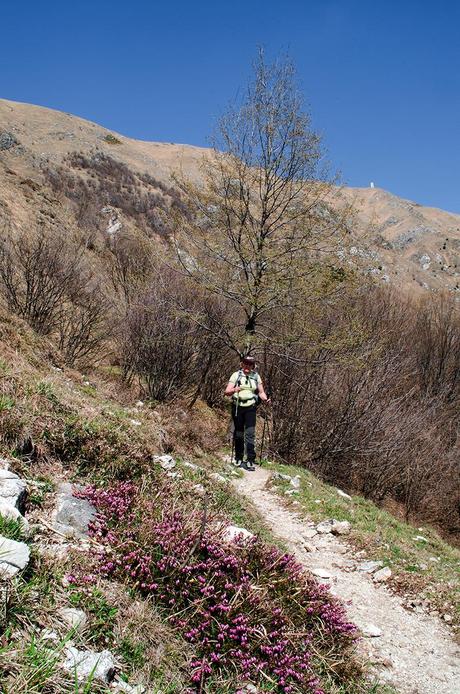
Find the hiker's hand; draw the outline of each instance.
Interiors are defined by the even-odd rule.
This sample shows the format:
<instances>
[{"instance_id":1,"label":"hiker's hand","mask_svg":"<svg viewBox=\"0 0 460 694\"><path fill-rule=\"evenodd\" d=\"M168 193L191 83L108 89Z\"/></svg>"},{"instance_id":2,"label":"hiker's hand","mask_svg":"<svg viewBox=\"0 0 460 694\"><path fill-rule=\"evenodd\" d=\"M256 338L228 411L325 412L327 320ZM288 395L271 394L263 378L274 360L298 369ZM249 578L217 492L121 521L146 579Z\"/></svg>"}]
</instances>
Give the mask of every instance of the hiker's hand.
<instances>
[{"instance_id":1,"label":"hiker's hand","mask_svg":"<svg viewBox=\"0 0 460 694\"><path fill-rule=\"evenodd\" d=\"M273 404L272 403L271 398L267 398L264 402L264 404L269 405Z\"/></svg>"},{"instance_id":2,"label":"hiker's hand","mask_svg":"<svg viewBox=\"0 0 460 694\"><path fill-rule=\"evenodd\" d=\"M237 386L235 386L234 389L234 391L232 392L237 393L241 391L241 387Z\"/></svg>"}]
</instances>

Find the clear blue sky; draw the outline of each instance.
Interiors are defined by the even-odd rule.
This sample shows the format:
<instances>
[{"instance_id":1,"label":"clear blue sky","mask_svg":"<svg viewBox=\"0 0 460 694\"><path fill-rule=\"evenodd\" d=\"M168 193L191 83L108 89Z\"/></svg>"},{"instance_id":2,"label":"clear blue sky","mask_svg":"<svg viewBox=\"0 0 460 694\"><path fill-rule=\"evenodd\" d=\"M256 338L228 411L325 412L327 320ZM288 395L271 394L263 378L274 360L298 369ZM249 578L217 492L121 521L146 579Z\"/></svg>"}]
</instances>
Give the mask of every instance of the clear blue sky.
<instances>
[{"instance_id":1,"label":"clear blue sky","mask_svg":"<svg viewBox=\"0 0 460 694\"><path fill-rule=\"evenodd\" d=\"M457 1L395 0L367 2L360 0L264 0L140 1L75 0L71 3L52 0L25 0L19 3L1 2L0 97L47 106L78 115L134 138L205 145L216 118L248 78L258 45L263 45L269 57L288 51L297 67L300 84L312 114L315 127L323 133L330 160L350 186L368 186L370 181L400 196L460 213L460 5Z\"/></svg>"}]
</instances>

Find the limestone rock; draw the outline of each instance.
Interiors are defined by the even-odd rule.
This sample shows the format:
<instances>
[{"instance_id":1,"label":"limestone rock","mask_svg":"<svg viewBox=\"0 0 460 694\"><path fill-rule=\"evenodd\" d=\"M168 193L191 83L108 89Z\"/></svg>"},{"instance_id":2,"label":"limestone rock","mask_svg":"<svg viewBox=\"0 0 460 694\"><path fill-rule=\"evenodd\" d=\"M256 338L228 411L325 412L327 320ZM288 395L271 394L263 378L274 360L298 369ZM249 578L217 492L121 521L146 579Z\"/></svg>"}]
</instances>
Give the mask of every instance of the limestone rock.
<instances>
[{"instance_id":1,"label":"limestone rock","mask_svg":"<svg viewBox=\"0 0 460 694\"><path fill-rule=\"evenodd\" d=\"M376 571L381 567L383 566L383 562L381 561L363 561L365 562L360 562L357 567L358 570L363 572L366 573L372 573Z\"/></svg>"},{"instance_id":2,"label":"limestone rock","mask_svg":"<svg viewBox=\"0 0 460 694\"><path fill-rule=\"evenodd\" d=\"M376 582L384 582L388 580L391 576L392 574L390 567L385 567L373 573L373 581Z\"/></svg>"},{"instance_id":3,"label":"limestone rock","mask_svg":"<svg viewBox=\"0 0 460 694\"><path fill-rule=\"evenodd\" d=\"M62 667L73 675L76 674L78 680L84 682L91 676L95 679L103 682L108 683L113 679L116 665L114 658L111 652L107 650L96 652L90 650L84 651L80 651L72 645L68 645L65 652L66 658Z\"/></svg>"},{"instance_id":4,"label":"limestone rock","mask_svg":"<svg viewBox=\"0 0 460 694\"><path fill-rule=\"evenodd\" d=\"M242 540L245 541L250 539L254 537L254 534L244 528L236 526L230 525L225 528L223 535L223 539L228 542L233 542Z\"/></svg>"},{"instance_id":5,"label":"limestone rock","mask_svg":"<svg viewBox=\"0 0 460 694\"><path fill-rule=\"evenodd\" d=\"M364 636L371 637L380 637L382 634L382 630L376 626L372 624L367 624L362 628L362 632Z\"/></svg>"},{"instance_id":6,"label":"limestone rock","mask_svg":"<svg viewBox=\"0 0 460 694\"><path fill-rule=\"evenodd\" d=\"M11 133L3 130L0 134L0 151L5 151L10 149L18 145L19 143L15 136Z\"/></svg>"},{"instance_id":7,"label":"limestone rock","mask_svg":"<svg viewBox=\"0 0 460 694\"><path fill-rule=\"evenodd\" d=\"M141 685L137 685L133 686L121 680L117 680L111 684L111 689L115 692L126 694L143 694L147 691L145 687Z\"/></svg>"},{"instance_id":8,"label":"limestone rock","mask_svg":"<svg viewBox=\"0 0 460 694\"><path fill-rule=\"evenodd\" d=\"M0 536L0 578L10 578L14 576L27 566L30 556L30 551L27 544L13 540Z\"/></svg>"},{"instance_id":9,"label":"limestone rock","mask_svg":"<svg viewBox=\"0 0 460 694\"><path fill-rule=\"evenodd\" d=\"M17 508L22 514L25 509L26 487L26 483L22 480L14 473L5 469L0 469L0 499L1 499L10 505Z\"/></svg>"},{"instance_id":10,"label":"limestone rock","mask_svg":"<svg viewBox=\"0 0 460 694\"><path fill-rule=\"evenodd\" d=\"M173 457L169 455L163 455L161 456L153 456L153 463L159 463L164 470L171 470L177 465Z\"/></svg>"},{"instance_id":11,"label":"limestone rock","mask_svg":"<svg viewBox=\"0 0 460 694\"><path fill-rule=\"evenodd\" d=\"M220 483L224 483L227 482L227 479L222 475L218 473L215 472L210 474L210 478Z\"/></svg>"},{"instance_id":12,"label":"limestone rock","mask_svg":"<svg viewBox=\"0 0 460 694\"><path fill-rule=\"evenodd\" d=\"M290 476L289 475L277 472L274 472L272 476L273 479L279 479L284 481L291 482L293 478Z\"/></svg>"},{"instance_id":13,"label":"limestone rock","mask_svg":"<svg viewBox=\"0 0 460 694\"><path fill-rule=\"evenodd\" d=\"M331 520L326 520L321 522L317 524L316 529L319 534L328 534L332 532L333 522L332 518Z\"/></svg>"},{"instance_id":14,"label":"limestone rock","mask_svg":"<svg viewBox=\"0 0 460 694\"><path fill-rule=\"evenodd\" d=\"M56 510L53 525L55 529L68 537L73 537L82 538L88 536L88 531L89 523L95 519L96 515L96 508L87 500L74 497L72 492L80 487L75 487L68 483L63 483L58 488Z\"/></svg>"},{"instance_id":15,"label":"limestone rock","mask_svg":"<svg viewBox=\"0 0 460 694\"><path fill-rule=\"evenodd\" d=\"M85 613L81 610L74 608L60 608L57 613L62 620L63 624L70 629L80 632L84 629L87 623L87 617Z\"/></svg>"},{"instance_id":16,"label":"limestone rock","mask_svg":"<svg viewBox=\"0 0 460 694\"><path fill-rule=\"evenodd\" d=\"M302 536L306 538L307 539L311 539L314 537L318 534L316 528L311 527L307 527L302 529Z\"/></svg>"},{"instance_id":17,"label":"limestone rock","mask_svg":"<svg viewBox=\"0 0 460 694\"><path fill-rule=\"evenodd\" d=\"M335 535L346 535L350 533L351 528L351 524L347 521L342 521L332 520L332 533Z\"/></svg>"},{"instance_id":18,"label":"limestone rock","mask_svg":"<svg viewBox=\"0 0 460 694\"><path fill-rule=\"evenodd\" d=\"M346 493L342 490L337 488L336 491L337 494L343 498L347 500L352 500L352 497L348 494Z\"/></svg>"},{"instance_id":19,"label":"limestone rock","mask_svg":"<svg viewBox=\"0 0 460 694\"><path fill-rule=\"evenodd\" d=\"M295 490L300 490L301 483L301 479L299 475L294 476L296 477L291 478L290 483L292 487L294 487Z\"/></svg>"}]
</instances>

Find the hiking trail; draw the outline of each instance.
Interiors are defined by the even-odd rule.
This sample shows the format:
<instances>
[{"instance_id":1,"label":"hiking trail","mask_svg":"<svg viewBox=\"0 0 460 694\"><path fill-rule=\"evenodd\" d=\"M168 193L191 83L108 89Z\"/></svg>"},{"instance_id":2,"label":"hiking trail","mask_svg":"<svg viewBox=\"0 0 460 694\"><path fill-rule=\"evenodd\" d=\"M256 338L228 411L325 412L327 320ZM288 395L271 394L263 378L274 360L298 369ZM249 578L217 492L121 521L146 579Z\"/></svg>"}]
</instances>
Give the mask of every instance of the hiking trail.
<instances>
[{"instance_id":1,"label":"hiking trail","mask_svg":"<svg viewBox=\"0 0 460 694\"><path fill-rule=\"evenodd\" d=\"M448 630L438 617L428 614L411 612L404 608L401 599L392 593L383 585L374 583L371 575L356 570L356 561L353 548L336 536L329 534L313 534L314 524L284 506L278 496L267 487L272 472L258 466L255 472L244 472L242 478L235 479L233 483L240 494L249 498L261 514L275 536L280 538L303 566L314 572L321 569L332 577L328 580L318 579L330 586L330 591L344 603L350 618L361 630L370 624L377 626L382 632L380 637L363 638L362 648L373 664L375 673L380 680L388 683L399 692L406 694L454 694L460 691L460 666L459 651Z\"/></svg>"}]
</instances>

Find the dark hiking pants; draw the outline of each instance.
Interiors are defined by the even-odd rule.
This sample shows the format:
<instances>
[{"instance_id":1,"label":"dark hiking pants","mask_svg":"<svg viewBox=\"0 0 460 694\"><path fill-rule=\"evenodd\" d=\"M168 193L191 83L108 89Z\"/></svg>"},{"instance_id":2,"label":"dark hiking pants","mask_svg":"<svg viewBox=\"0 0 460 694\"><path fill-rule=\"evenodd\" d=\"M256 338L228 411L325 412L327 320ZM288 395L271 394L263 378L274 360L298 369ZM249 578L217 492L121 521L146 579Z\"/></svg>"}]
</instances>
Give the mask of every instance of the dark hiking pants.
<instances>
[{"instance_id":1,"label":"dark hiking pants","mask_svg":"<svg viewBox=\"0 0 460 694\"><path fill-rule=\"evenodd\" d=\"M247 407L238 406L238 409L234 403L232 406L232 415L234 426L235 448L236 461L243 461L244 457L244 451L246 446L247 460L252 463L256 461L255 442L256 412L256 406L254 405Z\"/></svg>"}]
</instances>

